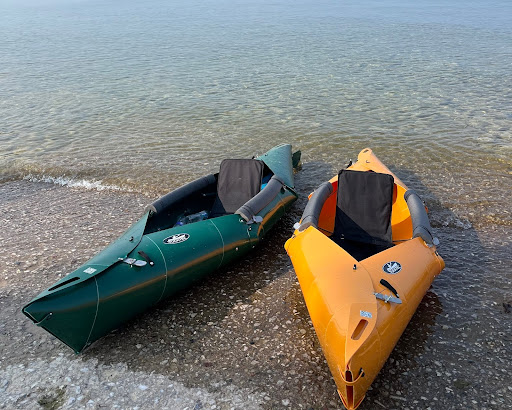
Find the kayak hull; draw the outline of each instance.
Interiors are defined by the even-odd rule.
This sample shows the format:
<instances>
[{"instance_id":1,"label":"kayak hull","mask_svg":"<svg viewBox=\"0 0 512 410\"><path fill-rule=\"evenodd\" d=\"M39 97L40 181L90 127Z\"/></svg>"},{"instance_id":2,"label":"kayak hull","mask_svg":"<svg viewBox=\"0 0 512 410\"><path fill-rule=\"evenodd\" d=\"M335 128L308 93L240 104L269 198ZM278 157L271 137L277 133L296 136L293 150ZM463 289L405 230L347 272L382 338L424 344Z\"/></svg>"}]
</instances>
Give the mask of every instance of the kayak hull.
<instances>
[{"instance_id":1,"label":"kayak hull","mask_svg":"<svg viewBox=\"0 0 512 410\"><path fill-rule=\"evenodd\" d=\"M238 214L230 214L181 226L175 226L159 230L150 224L151 214L150 210L122 236L99 254L43 292L23 308L23 313L38 325L59 339L78 353L115 328L159 302L190 286L212 272L244 256L253 249L285 212L291 207L297 196L293 188L284 185L277 195L258 212L262 222L247 221ZM291 146L289 150L291 167Z\"/></svg>"},{"instance_id":2,"label":"kayak hull","mask_svg":"<svg viewBox=\"0 0 512 410\"><path fill-rule=\"evenodd\" d=\"M360 261L355 258L328 237L333 228L336 199L337 178L330 181L334 185L332 194L325 202L317 227L311 226L302 231L296 230L292 238L287 241L285 248L293 263L313 325L344 405L349 409L356 409L364 398L365 394L392 351L434 279L444 267L444 262L437 252L435 246L426 243L420 237L412 238L412 222L406 216L407 205L401 203L406 186L395 177L395 184L399 184L395 191L392 223L395 246ZM393 175L371 152L350 169L383 172ZM394 297L381 283L382 278L391 283L399 297L399 303L387 302L377 298L374 293ZM402 269L386 274L386 265L397 261Z\"/></svg>"}]
</instances>

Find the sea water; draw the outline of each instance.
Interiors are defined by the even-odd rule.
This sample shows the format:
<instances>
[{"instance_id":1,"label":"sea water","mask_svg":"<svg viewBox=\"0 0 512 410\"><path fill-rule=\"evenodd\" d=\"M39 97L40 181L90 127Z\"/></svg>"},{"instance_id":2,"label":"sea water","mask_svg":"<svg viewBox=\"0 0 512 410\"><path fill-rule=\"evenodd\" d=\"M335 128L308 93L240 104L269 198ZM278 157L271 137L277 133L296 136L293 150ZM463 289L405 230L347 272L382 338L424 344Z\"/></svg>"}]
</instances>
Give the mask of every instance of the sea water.
<instances>
[{"instance_id":1,"label":"sea water","mask_svg":"<svg viewBox=\"0 0 512 410\"><path fill-rule=\"evenodd\" d=\"M490 200L494 219L511 221L511 215L499 210L510 207L499 200L509 193L512 164L512 3L506 0L488 1L266 1L227 0L221 1L123 1L0 0L0 175L1 181L24 178L76 182L158 195L206 173L217 171L220 160L227 157L250 157L284 141L303 151L303 161L327 164L320 176L314 166L308 171L317 182L339 168L369 145L384 162L420 176L442 201L477 215L477 203Z\"/></svg>"}]
</instances>

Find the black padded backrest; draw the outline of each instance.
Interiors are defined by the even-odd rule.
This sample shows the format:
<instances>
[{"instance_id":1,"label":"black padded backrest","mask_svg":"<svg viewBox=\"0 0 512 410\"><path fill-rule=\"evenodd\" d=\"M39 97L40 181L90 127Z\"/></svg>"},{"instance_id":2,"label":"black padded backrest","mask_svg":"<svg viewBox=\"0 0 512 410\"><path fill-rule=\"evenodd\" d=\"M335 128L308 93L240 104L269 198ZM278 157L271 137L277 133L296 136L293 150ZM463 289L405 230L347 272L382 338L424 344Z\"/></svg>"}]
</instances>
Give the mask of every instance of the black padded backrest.
<instances>
[{"instance_id":1,"label":"black padded backrest","mask_svg":"<svg viewBox=\"0 0 512 410\"><path fill-rule=\"evenodd\" d=\"M258 193L261 189L261 184L264 168L264 164L261 160L247 159L226 159L221 162L217 186L217 195L211 213L213 217L234 213L239 208Z\"/></svg>"},{"instance_id":2,"label":"black padded backrest","mask_svg":"<svg viewBox=\"0 0 512 410\"><path fill-rule=\"evenodd\" d=\"M392 245L391 216L394 182L392 175L372 172L342 170L338 175L337 205L333 237L334 241L340 239L377 245Z\"/></svg>"}]
</instances>

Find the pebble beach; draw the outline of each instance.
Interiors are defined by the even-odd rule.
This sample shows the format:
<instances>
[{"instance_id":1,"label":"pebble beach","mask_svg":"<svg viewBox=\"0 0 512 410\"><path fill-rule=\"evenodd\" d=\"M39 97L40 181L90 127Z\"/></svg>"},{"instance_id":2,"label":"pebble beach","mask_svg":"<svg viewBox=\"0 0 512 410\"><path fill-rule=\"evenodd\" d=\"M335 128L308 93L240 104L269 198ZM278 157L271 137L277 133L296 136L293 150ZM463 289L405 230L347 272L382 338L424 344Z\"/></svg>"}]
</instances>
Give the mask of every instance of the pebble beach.
<instances>
[{"instance_id":1,"label":"pebble beach","mask_svg":"<svg viewBox=\"0 0 512 410\"><path fill-rule=\"evenodd\" d=\"M257 250L246 259L218 272L172 300L165 301L101 339L79 355L33 324L21 312L21 307L40 291L95 254L122 233L127 225L137 219L150 199L144 196L57 186L53 184L22 181L0 185L0 210L3 242L7 247L0 257L2 269L0 295L2 321L0 327L0 408L64 408L273 409L280 408L341 409L341 402L319 346L291 265L282 247L304 202L304 195L290 216L285 217ZM498 292L501 280L496 269L510 280L511 243L491 238L510 238L510 227L502 228L502 232L489 232L466 229L461 236L457 227L436 226L447 267L434 283L362 404L361 409L393 408L400 409L503 409L512 407L512 389L508 380L512 365L512 316L507 292Z\"/></svg>"}]
</instances>

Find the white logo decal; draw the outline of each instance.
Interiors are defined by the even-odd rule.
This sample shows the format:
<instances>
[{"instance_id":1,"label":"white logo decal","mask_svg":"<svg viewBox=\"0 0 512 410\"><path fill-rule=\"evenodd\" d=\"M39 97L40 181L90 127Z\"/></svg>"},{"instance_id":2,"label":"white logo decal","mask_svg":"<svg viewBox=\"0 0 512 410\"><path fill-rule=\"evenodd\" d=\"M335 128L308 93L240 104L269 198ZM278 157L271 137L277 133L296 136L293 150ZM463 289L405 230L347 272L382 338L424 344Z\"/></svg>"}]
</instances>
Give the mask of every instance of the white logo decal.
<instances>
[{"instance_id":1,"label":"white logo decal","mask_svg":"<svg viewBox=\"0 0 512 410\"><path fill-rule=\"evenodd\" d=\"M372 318L372 314L370 312L362 310L360 310L360 316L363 317L370 318L370 319Z\"/></svg>"},{"instance_id":2,"label":"white logo decal","mask_svg":"<svg viewBox=\"0 0 512 410\"><path fill-rule=\"evenodd\" d=\"M84 273L91 274L95 273L97 270L97 269L90 267L86 269L85 268Z\"/></svg>"},{"instance_id":3,"label":"white logo decal","mask_svg":"<svg viewBox=\"0 0 512 410\"><path fill-rule=\"evenodd\" d=\"M166 238L162 241L166 244L176 244L181 243L189 239L190 235L186 233L179 233Z\"/></svg>"},{"instance_id":4,"label":"white logo decal","mask_svg":"<svg viewBox=\"0 0 512 410\"><path fill-rule=\"evenodd\" d=\"M393 261L386 263L383 267L383 271L386 273L391 274L395 274L399 273L402 269L402 267L400 263Z\"/></svg>"}]
</instances>

